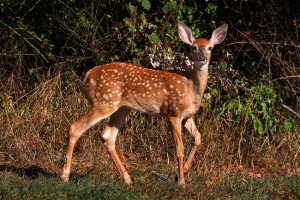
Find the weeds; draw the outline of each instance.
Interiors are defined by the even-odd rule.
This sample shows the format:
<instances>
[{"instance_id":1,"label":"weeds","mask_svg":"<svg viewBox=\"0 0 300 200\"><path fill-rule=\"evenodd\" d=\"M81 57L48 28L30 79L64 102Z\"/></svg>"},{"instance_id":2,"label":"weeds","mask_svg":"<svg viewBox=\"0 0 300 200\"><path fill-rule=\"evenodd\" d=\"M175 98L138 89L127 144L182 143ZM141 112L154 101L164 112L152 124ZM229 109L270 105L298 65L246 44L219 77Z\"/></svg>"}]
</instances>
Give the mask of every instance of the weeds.
<instances>
[{"instance_id":1,"label":"weeds","mask_svg":"<svg viewBox=\"0 0 300 200\"><path fill-rule=\"evenodd\" d=\"M276 109L276 104L278 108L278 106L281 101L280 97L278 96L276 92L272 87L260 83L252 87L251 92L245 97L239 96L235 99L226 102L222 105L220 110L219 117L224 117L231 121L236 123L240 126L245 127L246 130L252 130L257 133L262 134L272 134L276 132L278 127L276 125L279 121L280 117L275 115Z\"/></svg>"},{"instance_id":2,"label":"weeds","mask_svg":"<svg viewBox=\"0 0 300 200\"><path fill-rule=\"evenodd\" d=\"M65 185L60 183L59 176L62 171L62 162L67 146L69 124L79 118L88 108L88 104L80 91L79 77L72 73L57 73L51 78L43 82L32 90L18 98L3 98L0 119L1 124L0 147L0 197L6 199L71 199L80 199L84 198L101 199L183 199L189 197L196 199L231 199L288 198L295 199L299 197L298 181L299 169L299 142L297 124L283 126L280 130L295 130L295 132L285 132L268 135L246 134L245 126L236 126L239 119L232 120L226 115L218 115L219 111L218 106L211 106L211 102L206 102L208 106L203 107L195 117L195 121L202 135L202 143L196 155L193 168L186 178L188 187L181 191L175 186L176 166L176 157L173 139L166 118L133 112L129 115L123 128L117 139L116 146L122 160L132 176L134 182L133 187L126 187L119 176L114 165L100 140L100 134L108 120L104 121L84 134L76 145L70 183ZM193 138L184 131L185 154L193 147ZM169 178L164 179L152 173L154 171L165 175ZM233 113L225 110L227 114Z\"/></svg>"},{"instance_id":3,"label":"weeds","mask_svg":"<svg viewBox=\"0 0 300 200\"><path fill-rule=\"evenodd\" d=\"M46 171L57 175L61 174L62 160L66 150L69 124L76 120L89 109L87 102L80 91L80 85L75 81L79 79L74 73L58 73L52 78L45 81L29 92L17 99L7 98L2 100L2 109L0 117L1 123L0 158L1 165L12 166L23 168L34 166L41 168ZM276 134L270 135L257 135L254 131L250 134L246 133L249 127L237 126L239 119L234 119L228 114L236 114L232 111L224 110L228 115L218 115L220 109L216 106L208 106L201 109L195 117L196 122L202 135L202 144L196 156L193 168L197 176L208 174L222 174L226 171L231 171L229 166L241 164L248 168L263 167L271 171L276 171L281 174L288 170L290 175L299 174L299 140L298 135L299 129L296 123L289 129L288 124L278 129ZM144 171L156 163L165 162L172 177L175 172L176 161L173 141L168 125L167 120L161 117L132 112L128 118L121 132L118 137L116 146L119 153L124 155L124 160L130 169L139 169ZM98 126L87 131L80 139L75 148L74 166L72 172L74 174L88 174L94 171L95 176L102 171L116 171L100 140L100 134L108 120L104 120ZM193 144L193 138L184 131L184 142L187 155ZM244 116L248 113L245 106L259 103L252 99L252 103L247 104L238 112ZM97 169L97 164L105 167ZM247 123L244 117L243 123ZM284 130L294 130L289 132ZM158 167L162 169L166 167Z\"/></svg>"}]
</instances>

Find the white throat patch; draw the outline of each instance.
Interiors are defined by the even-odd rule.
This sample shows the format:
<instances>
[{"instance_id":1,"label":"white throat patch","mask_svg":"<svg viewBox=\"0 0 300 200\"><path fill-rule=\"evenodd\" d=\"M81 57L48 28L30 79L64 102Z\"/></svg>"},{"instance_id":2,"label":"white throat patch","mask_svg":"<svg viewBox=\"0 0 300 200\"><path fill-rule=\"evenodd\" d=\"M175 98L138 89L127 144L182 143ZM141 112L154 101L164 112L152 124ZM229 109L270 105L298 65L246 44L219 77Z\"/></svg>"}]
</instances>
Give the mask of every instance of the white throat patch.
<instances>
[{"instance_id":1,"label":"white throat patch","mask_svg":"<svg viewBox=\"0 0 300 200\"><path fill-rule=\"evenodd\" d=\"M207 62L203 65L202 63L198 62L194 64L194 68L198 71L203 71L208 69L208 66L209 62Z\"/></svg>"},{"instance_id":2,"label":"white throat patch","mask_svg":"<svg viewBox=\"0 0 300 200\"><path fill-rule=\"evenodd\" d=\"M200 69L201 71L209 69L208 68L208 63L209 65L208 61L206 64L202 65L202 67Z\"/></svg>"}]
</instances>

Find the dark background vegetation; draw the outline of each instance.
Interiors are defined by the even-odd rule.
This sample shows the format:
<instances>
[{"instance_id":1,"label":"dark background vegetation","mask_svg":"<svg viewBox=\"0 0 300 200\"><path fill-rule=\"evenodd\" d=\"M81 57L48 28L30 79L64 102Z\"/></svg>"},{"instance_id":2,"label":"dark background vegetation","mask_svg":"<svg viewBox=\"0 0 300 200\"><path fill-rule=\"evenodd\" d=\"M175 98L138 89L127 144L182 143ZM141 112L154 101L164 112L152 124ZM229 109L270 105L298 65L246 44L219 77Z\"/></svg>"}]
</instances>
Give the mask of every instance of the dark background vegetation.
<instances>
[{"instance_id":1,"label":"dark background vegetation","mask_svg":"<svg viewBox=\"0 0 300 200\"><path fill-rule=\"evenodd\" d=\"M225 41L214 48L210 69L210 78L204 105L195 117L200 131L203 137L203 143L199 151L193 171L197 175L208 173L216 174L231 171L231 166L245 166L254 169L267 169L268 174L299 174L299 162L300 76L300 2L292 0L273 0L269 1L255 0L210 0L206 1L186 0L160 0L156 1L140 0L127 1L123 0L84 0L2 0L0 4L0 100L1 104L0 119L0 161L1 169L35 167L57 175L61 172L61 162L66 150L69 124L77 119L87 111L88 105L80 91L81 75L93 66L114 61L125 61L142 64L147 67L152 67L149 58L153 55L161 64L161 68L175 67L167 61L168 56L176 56L178 52L188 54L186 46L179 39L177 29L177 21L182 21L191 27L195 36L209 38L213 29L226 22L230 27ZM118 150L130 157L134 169L144 169L141 165L146 162L148 167L162 160L174 161L174 152L173 143L166 121L159 117L133 113L128 117L123 131L118 138ZM103 123L82 137L76 148L74 173L83 174L97 169L97 159L106 167L111 165L99 139L99 132L104 127ZM188 134L185 138L186 149L189 150L193 141Z\"/></svg>"}]
</instances>

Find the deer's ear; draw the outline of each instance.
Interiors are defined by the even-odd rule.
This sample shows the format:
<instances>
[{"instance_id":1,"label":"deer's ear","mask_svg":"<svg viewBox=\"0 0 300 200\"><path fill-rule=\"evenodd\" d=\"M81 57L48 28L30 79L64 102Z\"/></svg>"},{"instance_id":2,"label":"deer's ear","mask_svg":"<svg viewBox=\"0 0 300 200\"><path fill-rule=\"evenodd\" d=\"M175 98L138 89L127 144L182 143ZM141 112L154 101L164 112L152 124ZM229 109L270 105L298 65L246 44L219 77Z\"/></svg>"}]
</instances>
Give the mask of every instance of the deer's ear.
<instances>
[{"instance_id":1,"label":"deer's ear","mask_svg":"<svg viewBox=\"0 0 300 200\"><path fill-rule=\"evenodd\" d=\"M226 24L224 24L222 25L213 31L212 36L210 40L210 41L213 45L218 44L220 44L225 38L227 33L228 25Z\"/></svg>"},{"instance_id":2,"label":"deer's ear","mask_svg":"<svg viewBox=\"0 0 300 200\"><path fill-rule=\"evenodd\" d=\"M178 30L179 36L184 43L191 45L193 45L194 40L195 40L191 30L190 29L190 28L183 23L182 22L178 22Z\"/></svg>"}]
</instances>

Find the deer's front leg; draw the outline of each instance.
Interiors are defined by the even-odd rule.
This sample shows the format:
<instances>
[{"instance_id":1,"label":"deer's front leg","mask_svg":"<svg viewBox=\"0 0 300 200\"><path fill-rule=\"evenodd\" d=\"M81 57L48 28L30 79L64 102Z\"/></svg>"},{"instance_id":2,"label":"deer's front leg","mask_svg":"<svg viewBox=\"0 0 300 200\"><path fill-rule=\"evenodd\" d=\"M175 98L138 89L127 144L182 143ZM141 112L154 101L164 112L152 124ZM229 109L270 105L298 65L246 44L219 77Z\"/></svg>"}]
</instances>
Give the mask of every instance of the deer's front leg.
<instances>
[{"instance_id":1,"label":"deer's front leg","mask_svg":"<svg viewBox=\"0 0 300 200\"><path fill-rule=\"evenodd\" d=\"M169 120L171 125L173 137L175 142L177 158L178 160L178 169L179 171L178 184L180 187L184 187L185 186L184 169L183 164L184 150L184 146L182 141L181 124L181 119L177 117L170 117Z\"/></svg>"},{"instance_id":2,"label":"deer's front leg","mask_svg":"<svg viewBox=\"0 0 300 200\"><path fill-rule=\"evenodd\" d=\"M186 174L190 169L192 165L193 160L198 147L200 146L201 142L201 135L198 130L194 122L193 118L188 118L190 119L187 119L184 125L185 127L194 138L194 145L184 166L184 173Z\"/></svg>"}]
</instances>

